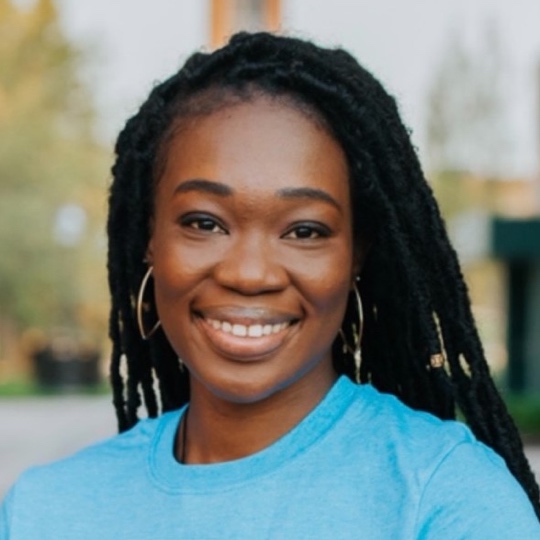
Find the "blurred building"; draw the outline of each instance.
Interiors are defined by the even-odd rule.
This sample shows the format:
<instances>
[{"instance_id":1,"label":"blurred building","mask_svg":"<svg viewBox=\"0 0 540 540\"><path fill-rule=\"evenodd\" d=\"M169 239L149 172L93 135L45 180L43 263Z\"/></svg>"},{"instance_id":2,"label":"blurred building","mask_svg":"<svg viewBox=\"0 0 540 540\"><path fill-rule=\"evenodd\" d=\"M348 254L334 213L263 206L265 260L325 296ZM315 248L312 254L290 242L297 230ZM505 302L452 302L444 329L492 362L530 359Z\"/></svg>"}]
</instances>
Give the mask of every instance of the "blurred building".
<instances>
[{"instance_id":1,"label":"blurred building","mask_svg":"<svg viewBox=\"0 0 540 540\"><path fill-rule=\"evenodd\" d=\"M506 269L507 309L508 386L511 391L519 392L526 391L540 392L540 169L535 179L524 184L507 183L505 196L499 198L505 207L513 216L499 214L492 222L492 254L503 261ZM540 62L537 81L537 114L538 154L540 159Z\"/></svg>"},{"instance_id":2,"label":"blurred building","mask_svg":"<svg viewBox=\"0 0 540 540\"><path fill-rule=\"evenodd\" d=\"M494 372L500 374L505 373L505 386L514 392L540 391L540 201L534 179L491 179L478 176L462 174L450 181L452 193L440 199L447 203L450 196L456 197L449 205L454 207L454 213L448 217L448 229L464 269L473 305L473 309L488 360Z\"/></svg>"},{"instance_id":3,"label":"blurred building","mask_svg":"<svg viewBox=\"0 0 540 540\"><path fill-rule=\"evenodd\" d=\"M239 30L258 31L266 30L269 31L278 31L281 25L281 0L211 0L211 21L210 44L212 48L216 48L224 44L231 35Z\"/></svg>"}]
</instances>

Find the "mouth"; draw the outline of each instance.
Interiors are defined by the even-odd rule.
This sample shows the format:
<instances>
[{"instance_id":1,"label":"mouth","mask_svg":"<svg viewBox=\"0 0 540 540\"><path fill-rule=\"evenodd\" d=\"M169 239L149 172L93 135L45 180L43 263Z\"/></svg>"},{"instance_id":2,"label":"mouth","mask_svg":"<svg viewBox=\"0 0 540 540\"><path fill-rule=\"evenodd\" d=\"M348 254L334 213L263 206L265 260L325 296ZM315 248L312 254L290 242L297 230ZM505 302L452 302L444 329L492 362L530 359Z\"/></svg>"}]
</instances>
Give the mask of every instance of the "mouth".
<instances>
[{"instance_id":1,"label":"mouth","mask_svg":"<svg viewBox=\"0 0 540 540\"><path fill-rule=\"evenodd\" d=\"M267 336L278 333L286 329L293 321L273 324L252 324L248 325L229 322L231 321L222 321L215 319L206 319L206 322L212 326L216 330L239 337L259 338L263 336Z\"/></svg>"},{"instance_id":2,"label":"mouth","mask_svg":"<svg viewBox=\"0 0 540 540\"><path fill-rule=\"evenodd\" d=\"M288 341L300 322L300 318L288 314L274 313L259 309L255 310L235 309L221 313L208 311L196 313L196 320L211 346L218 354L233 360L247 361L252 360L260 360L275 352Z\"/></svg>"}]
</instances>

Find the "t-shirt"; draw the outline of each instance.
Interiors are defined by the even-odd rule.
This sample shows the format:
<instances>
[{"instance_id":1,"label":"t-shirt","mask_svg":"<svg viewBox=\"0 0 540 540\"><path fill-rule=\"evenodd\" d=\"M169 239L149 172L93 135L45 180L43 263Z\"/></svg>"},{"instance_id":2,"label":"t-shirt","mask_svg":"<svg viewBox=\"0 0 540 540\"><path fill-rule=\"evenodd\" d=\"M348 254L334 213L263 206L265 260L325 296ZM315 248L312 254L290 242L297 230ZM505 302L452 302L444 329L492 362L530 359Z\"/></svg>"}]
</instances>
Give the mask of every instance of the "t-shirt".
<instances>
[{"instance_id":1,"label":"t-shirt","mask_svg":"<svg viewBox=\"0 0 540 540\"><path fill-rule=\"evenodd\" d=\"M128 431L50 465L34 468L24 473L7 496L0 515L0 540L69 540L272 539L455 539L523 540L540 538L540 525L525 494L496 453L476 441L468 428L458 422L444 422L430 415L411 410L394 397L382 394L369 385L357 385L341 376L316 408L288 433L264 450L235 461L204 465L183 465L174 460L174 441L183 409L142 421Z\"/></svg>"}]
</instances>

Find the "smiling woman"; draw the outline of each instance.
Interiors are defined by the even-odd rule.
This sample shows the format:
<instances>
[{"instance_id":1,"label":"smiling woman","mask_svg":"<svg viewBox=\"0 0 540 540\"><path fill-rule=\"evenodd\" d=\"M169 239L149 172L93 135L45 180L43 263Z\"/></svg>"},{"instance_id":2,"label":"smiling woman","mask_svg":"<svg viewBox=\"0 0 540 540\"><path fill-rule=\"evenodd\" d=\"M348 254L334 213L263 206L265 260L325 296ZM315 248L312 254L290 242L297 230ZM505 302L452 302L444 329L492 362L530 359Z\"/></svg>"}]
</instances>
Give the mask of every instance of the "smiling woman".
<instances>
[{"instance_id":1,"label":"smiling woman","mask_svg":"<svg viewBox=\"0 0 540 540\"><path fill-rule=\"evenodd\" d=\"M474 325L464 283L437 208L391 96L344 51L321 49L307 42L264 34L239 34L215 54L195 54L178 73L157 87L119 136L109 212L109 270L111 293L112 382L121 435L55 464L26 472L10 493L4 505L0 538L273 538L536 538L540 534L538 489L524 456L519 437L491 380ZM142 397L150 419L137 420ZM454 421L458 407L471 427Z\"/></svg>"},{"instance_id":2,"label":"smiling woman","mask_svg":"<svg viewBox=\"0 0 540 540\"><path fill-rule=\"evenodd\" d=\"M199 413L199 400L217 399L216 408L227 417L230 404L243 403L255 407L264 399L281 403L290 394L297 394L303 406L277 431L265 427L265 436L255 443L259 450L290 429L318 403L337 377L332 367L331 347L343 319L348 293L354 281L352 226L347 164L343 151L333 137L287 101L255 94L244 102L225 104L218 110L197 119L188 129L179 130L168 144L166 165L156 184L153 225L146 258L153 267L156 304L166 337L189 371L192 396L189 414L193 422ZM196 439L190 441L189 456L214 452L214 462L253 453L251 446L228 456L222 443L215 448L195 448ZM299 380L308 392L298 394ZM273 424L272 415L267 418L269 426ZM236 430L234 440L241 443Z\"/></svg>"}]
</instances>

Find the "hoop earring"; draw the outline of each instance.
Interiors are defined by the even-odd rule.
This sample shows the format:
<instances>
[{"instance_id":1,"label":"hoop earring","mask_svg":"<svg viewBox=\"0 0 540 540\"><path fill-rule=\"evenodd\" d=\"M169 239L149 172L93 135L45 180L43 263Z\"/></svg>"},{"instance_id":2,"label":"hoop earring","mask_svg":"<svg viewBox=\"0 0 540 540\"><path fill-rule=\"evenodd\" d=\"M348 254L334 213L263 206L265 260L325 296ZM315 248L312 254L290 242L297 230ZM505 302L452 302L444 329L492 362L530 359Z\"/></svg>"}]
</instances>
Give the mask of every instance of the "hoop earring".
<instances>
[{"instance_id":1,"label":"hoop earring","mask_svg":"<svg viewBox=\"0 0 540 540\"><path fill-rule=\"evenodd\" d=\"M138 328L142 339L147 340L151 338L156 331L161 325L161 321L158 319L157 321L147 334L144 328L143 317L143 298L145 289L148 281L151 275L154 267L150 265L141 283L138 294L136 308L136 312Z\"/></svg>"},{"instance_id":2,"label":"hoop earring","mask_svg":"<svg viewBox=\"0 0 540 540\"><path fill-rule=\"evenodd\" d=\"M363 309L360 294L355 282L353 285L353 290L356 298L358 319L358 327L352 322L352 332L354 341L354 345L352 348L347 341L345 334L340 327L339 333L343 341L343 352L351 354L353 356L355 367L355 378L356 382L360 383L361 350L361 341L363 330Z\"/></svg>"}]
</instances>

